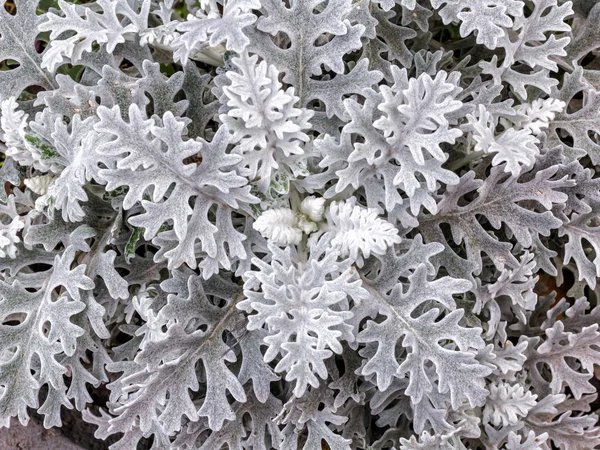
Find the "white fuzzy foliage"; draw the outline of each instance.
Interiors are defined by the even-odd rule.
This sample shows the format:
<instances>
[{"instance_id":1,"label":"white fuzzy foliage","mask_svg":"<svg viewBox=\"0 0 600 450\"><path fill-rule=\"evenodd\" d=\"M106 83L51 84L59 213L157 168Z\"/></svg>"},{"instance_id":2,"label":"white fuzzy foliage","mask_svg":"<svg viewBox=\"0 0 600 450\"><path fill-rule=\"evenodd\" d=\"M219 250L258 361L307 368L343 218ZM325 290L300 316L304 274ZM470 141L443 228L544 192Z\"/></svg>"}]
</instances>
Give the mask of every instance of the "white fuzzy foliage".
<instances>
[{"instance_id":1,"label":"white fuzzy foliage","mask_svg":"<svg viewBox=\"0 0 600 450\"><path fill-rule=\"evenodd\" d=\"M304 198L300 206L300 212L305 215L309 218L314 222L319 222L323 220L325 209L325 199L321 197L311 196Z\"/></svg>"},{"instance_id":2,"label":"white fuzzy foliage","mask_svg":"<svg viewBox=\"0 0 600 450\"><path fill-rule=\"evenodd\" d=\"M295 245L299 243L302 237L302 233L309 234L315 232L318 228L317 222L322 221L325 208L325 199L312 196L304 198L300 205L299 211L294 211L288 208L278 208L270 209L262 213L254 222L253 227L272 243L279 246Z\"/></svg>"},{"instance_id":3,"label":"white fuzzy foliage","mask_svg":"<svg viewBox=\"0 0 600 450\"><path fill-rule=\"evenodd\" d=\"M247 0L227 1L220 9L215 0L205 2L201 2L201 9L196 10L196 15L189 14L185 22L178 23L177 29L181 34L174 44L178 49L173 56L175 60L186 64L189 58L196 59L198 53L211 47L215 47L224 42L228 50L242 52L249 42L247 37L242 30L256 21L256 17L249 10L260 7L258 0Z\"/></svg>"},{"instance_id":4,"label":"white fuzzy foliage","mask_svg":"<svg viewBox=\"0 0 600 450\"><path fill-rule=\"evenodd\" d=\"M327 214L328 232L332 236L331 245L338 249L343 257L348 257L361 265L363 256L367 258L372 254L380 255L384 254L387 248L401 241L396 228L385 220L379 217L375 209L367 208L357 205L354 199L342 202L333 202L330 206Z\"/></svg>"},{"instance_id":5,"label":"white fuzzy foliage","mask_svg":"<svg viewBox=\"0 0 600 450\"><path fill-rule=\"evenodd\" d=\"M35 409L47 428L61 425L61 410L76 407L104 441L121 436L111 449L135 449L143 437L159 449L314 450L400 449L405 450L588 450L600 447L600 430L592 403L598 390L590 383L600 359L600 307L595 307L600 273L600 77L590 56L600 53L600 8L592 0L167 0L11 0L0 11L0 227L0 426L7 427L16 415L23 424ZM91 390L103 384L110 390L110 400L96 417Z\"/></svg>"},{"instance_id":6,"label":"white fuzzy foliage","mask_svg":"<svg viewBox=\"0 0 600 450\"><path fill-rule=\"evenodd\" d=\"M234 151L244 156L241 166L249 169L249 178L256 181L256 187L263 192L268 188L273 172L283 165L287 170L294 171L294 159L289 156L304 154L303 146L309 139L304 131L310 127L308 121L313 112L295 106L299 99L295 96L293 86L283 90L278 70L264 61L258 63L258 57L245 54L232 60L239 72L228 71L227 76L231 84L223 87L224 97L221 101L227 105L227 114L220 114L221 121L228 126L232 134L232 142L238 144Z\"/></svg>"},{"instance_id":7,"label":"white fuzzy foliage","mask_svg":"<svg viewBox=\"0 0 600 450\"><path fill-rule=\"evenodd\" d=\"M126 318L127 323L131 322L134 313L137 313L145 322L143 326L139 329L138 334L144 333L147 339L154 341L163 338L165 334L162 329L166 324L164 318L153 309L152 305L154 301L155 294L151 296L151 291L142 290L136 295L131 298L131 303L126 309L127 313Z\"/></svg>"},{"instance_id":8,"label":"white fuzzy foliage","mask_svg":"<svg viewBox=\"0 0 600 450\"><path fill-rule=\"evenodd\" d=\"M474 130L473 135L475 142L475 151L495 154L492 163L494 166L504 164L504 171L509 172L514 176L519 175L524 167L530 167L539 153L537 145L540 142L531 134L531 130L527 128L519 130L513 128L509 128L496 136L492 115L487 111L483 105L479 105L479 116L478 120L472 115L467 116Z\"/></svg>"},{"instance_id":9,"label":"white fuzzy foliage","mask_svg":"<svg viewBox=\"0 0 600 450\"><path fill-rule=\"evenodd\" d=\"M15 244L19 243L21 240L17 234L24 226L24 225L19 216L15 216L9 224L0 224L0 258L10 257L11 258L15 258L17 249Z\"/></svg>"},{"instance_id":10,"label":"white fuzzy foliage","mask_svg":"<svg viewBox=\"0 0 600 450\"><path fill-rule=\"evenodd\" d=\"M123 43L132 35L147 28L147 18L150 5L150 0L140 1L141 9L140 13L131 8L128 2L104 0L99 0L95 3L102 9L102 14L89 8L81 8L77 5L70 4L63 0L59 0L59 5L66 17L62 17L52 13L47 14L48 20L39 26L40 31L50 31L51 41L49 48L44 54L42 66L51 71L55 70L68 59L74 64L80 60L84 53L91 52L94 44L105 44L108 51L112 52L118 44ZM70 32L69 36L60 40L55 38L66 34L66 32Z\"/></svg>"},{"instance_id":11,"label":"white fuzzy foliage","mask_svg":"<svg viewBox=\"0 0 600 450\"><path fill-rule=\"evenodd\" d=\"M359 303L369 297L349 260L338 261L339 253L323 239L312 247L306 263L293 248L280 249L273 246L269 247L274 257L269 264L255 257L252 262L259 269L246 272L244 292L246 298L237 307L250 313L248 330L268 329L268 335L263 341L269 346L263 358L268 363L281 354L281 358L275 368L275 372L285 372L287 381L296 381L293 393L297 397L302 397L309 386L319 387L317 375L324 380L328 376L325 361L335 353L342 353L342 341L354 338L348 321L353 315L349 310L350 300Z\"/></svg>"},{"instance_id":12,"label":"white fuzzy foliage","mask_svg":"<svg viewBox=\"0 0 600 450\"><path fill-rule=\"evenodd\" d=\"M510 431L508 437L508 441L504 450L542 450L547 448L546 442L549 436L548 433L543 433L537 436L534 431L530 430L528 434L523 438L513 431Z\"/></svg>"},{"instance_id":13,"label":"white fuzzy foliage","mask_svg":"<svg viewBox=\"0 0 600 450\"><path fill-rule=\"evenodd\" d=\"M170 48L172 47L173 42L179 38L179 34L174 30L177 25L177 22L172 22L167 24L153 28L146 29L140 32L140 44L145 45L149 44L154 45L159 45L163 47Z\"/></svg>"},{"instance_id":14,"label":"white fuzzy foliage","mask_svg":"<svg viewBox=\"0 0 600 450\"><path fill-rule=\"evenodd\" d=\"M427 154L442 162L448 158L439 146L445 142L453 143L457 137L462 136L460 130L450 128L448 117L461 107L462 103L453 97L461 90L455 85L456 77L441 71L433 78L427 74L423 74L417 78L408 79L406 70L395 70L394 75L396 83L392 87L382 86L381 91L384 100L377 108L385 114L373 123L374 127L383 131L389 145L401 149L406 146L417 165L424 165ZM366 157L369 162L378 162L384 156L374 149ZM400 180L395 180L396 185Z\"/></svg>"},{"instance_id":15,"label":"white fuzzy foliage","mask_svg":"<svg viewBox=\"0 0 600 450\"><path fill-rule=\"evenodd\" d=\"M39 195L44 195L48 193L48 189L51 184L55 179L55 177L48 175L41 175L43 176L38 176L30 178L24 179L24 184L33 192Z\"/></svg>"},{"instance_id":16,"label":"white fuzzy foliage","mask_svg":"<svg viewBox=\"0 0 600 450\"><path fill-rule=\"evenodd\" d=\"M316 223L307 218L308 217L302 214L298 214L300 215L297 215L297 226L303 233L308 234L312 233L318 229L318 227Z\"/></svg>"},{"instance_id":17,"label":"white fuzzy foliage","mask_svg":"<svg viewBox=\"0 0 600 450\"><path fill-rule=\"evenodd\" d=\"M540 135L543 131L549 127L549 123L554 120L557 114L563 112L566 106L566 103L560 100L552 98L546 99L537 99L530 103L524 103L515 108L517 112L525 116L527 118L519 124L522 128L531 130L534 135Z\"/></svg>"},{"instance_id":18,"label":"white fuzzy foliage","mask_svg":"<svg viewBox=\"0 0 600 450\"><path fill-rule=\"evenodd\" d=\"M253 224L254 229L260 232L262 236L269 240L274 244L280 246L294 245L299 243L302 237L302 231L298 226L298 217L295 212L288 208L277 208L268 210L262 213Z\"/></svg>"},{"instance_id":19,"label":"white fuzzy foliage","mask_svg":"<svg viewBox=\"0 0 600 450\"><path fill-rule=\"evenodd\" d=\"M2 101L0 109L1 113L1 118L0 122L2 130L2 140L7 147L6 155L11 157L22 165L31 165L40 158L35 158L25 144L25 130L27 126L27 121L28 115L21 110L18 110L19 106L14 96Z\"/></svg>"},{"instance_id":20,"label":"white fuzzy foliage","mask_svg":"<svg viewBox=\"0 0 600 450\"><path fill-rule=\"evenodd\" d=\"M526 416L529 411L538 403L536 401L537 395L525 390L523 386L519 384L511 385L502 381L488 385L490 393L483 411L483 422L489 422L495 426L501 426L516 425L521 417Z\"/></svg>"},{"instance_id":21,"label":"white fuzzy foliage","mask_svg":"<svg viewBox=\"0 0 600 450\"><path fill-rule=\"evenodd\" d=\"M476 31L477 33L477 43L482 44L491 49L495 49L498 45L498 41L506 34L506 29L510 29L513 24L514 17L522 16L524 3L520 0L480 0L444 1L436 0L431 4L435 5L447 3L439 12L445 23L456 21L460 22L460 33L463 38Z\"/></svg>"},{"instance_id":22,"label":"white fuzzy foliage","mask_svg":"<svg viewBox=\"0 0 600 450\"><path fill-rule=\"evenodd\" d=\"M410 439L400 438L400 450L455 450L455 448L452 444L452 438L455 433L450 433L446 435L431 435L428 431L424 431L419 437L413 436Z\"/></svg>"}]
</instances>

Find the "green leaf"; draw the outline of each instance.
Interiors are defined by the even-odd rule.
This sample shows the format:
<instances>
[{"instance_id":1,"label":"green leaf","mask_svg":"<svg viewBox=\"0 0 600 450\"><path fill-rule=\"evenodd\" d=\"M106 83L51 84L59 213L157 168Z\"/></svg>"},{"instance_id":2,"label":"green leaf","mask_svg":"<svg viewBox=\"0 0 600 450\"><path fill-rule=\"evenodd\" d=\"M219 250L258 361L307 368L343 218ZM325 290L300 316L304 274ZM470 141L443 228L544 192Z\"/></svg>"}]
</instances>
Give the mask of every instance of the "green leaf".
<instances>
[{"instance_id":1,"label":"green leaf","mask_svg":"<svg viewBox=\"0 0 600 450\"><path fill-rule=\"evenodd\" d=\"M25 134L25 140L39 150L41 154L41 159L48 160L60 156L54 147L48 144L44 143L44 141L37 137L33 135L29 134Z\"/></svg>"},{"instance_id":2,"label":"green leaf","mask_svg":"<svg viewBox=\"0 0 600 450\"><path fill-rule=\"evenodd\" d=\"M128 263L135 255L135 248L137 243L142 237L146 229L142 227L135 227L125 247L125 258Z\"/></svg>"}]
</instances>

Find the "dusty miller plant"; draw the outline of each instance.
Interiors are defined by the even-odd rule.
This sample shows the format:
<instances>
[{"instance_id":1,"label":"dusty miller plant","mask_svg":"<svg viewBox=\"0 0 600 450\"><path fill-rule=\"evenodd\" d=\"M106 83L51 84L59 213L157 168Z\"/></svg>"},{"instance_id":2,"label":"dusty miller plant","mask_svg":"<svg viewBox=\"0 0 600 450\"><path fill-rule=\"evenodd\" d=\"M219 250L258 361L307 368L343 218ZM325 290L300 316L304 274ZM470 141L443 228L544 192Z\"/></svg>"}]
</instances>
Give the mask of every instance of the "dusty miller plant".
<instances>
[{"instance_id":1,"label":"dusty miller plant","mask_svg":"<svg viewBox=\"0 0 600 450\"><path fill-rule=\"evenodd\" d=\"M112 449L134 450L142 439L154 449L419 449L588 450L600 445L592 371L600 360L599 299L600 251L600 62L600 6L591 1L509 0L86 0L2 0L0 10L0 86L2 147L0 229L0 424L8 426L13 416L26 425L30 408L43 415L45 427L61 426L61 410L75 408L97 427L97 438L118 437ZM111 393L106 405L95 405L90 393L104 385Z\"/></svg>"}]
</instances>

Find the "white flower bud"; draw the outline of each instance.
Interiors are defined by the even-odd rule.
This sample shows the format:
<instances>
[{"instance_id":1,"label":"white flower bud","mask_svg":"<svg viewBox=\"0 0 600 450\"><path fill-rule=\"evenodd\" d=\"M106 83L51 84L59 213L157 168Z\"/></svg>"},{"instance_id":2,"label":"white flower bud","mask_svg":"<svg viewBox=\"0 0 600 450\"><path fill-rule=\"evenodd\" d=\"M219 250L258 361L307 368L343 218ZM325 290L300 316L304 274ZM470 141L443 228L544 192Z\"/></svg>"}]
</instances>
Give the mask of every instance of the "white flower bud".
<instances>
[{"instance_id":1,"label":"white flower bud","mask_svg":"<svg viewBox=\"0 0 600 450\"><path fill-rule=\"evenodd\" d=\"M298 223L298 219L296 213L290 209L286 208L279 208L265 211L254 223L253 226L261 235L273 243L279 246L294 245L300 243L302 236L302 231L297 227Z\"/></svg>"},{"instance_id":2,"label":"white flower bud","mask_svg":"<svg viewBox=\"0 0 600 450\"><path fill-rule=\"evenodd\" d=\"M316 223L308 219L306 216L303 215L298 217L297 224L296 226L303 232L306 234L310 234L318 229L318 227Z\"/></svg>"},{"instance_id":3,"label":"white flower bud","mask_svg":"<svg viewBox=\"0 0 600 450\"><path fill-rule=\"evenodd\" d=\"M304 199L301 204L300 209L301 213L307 216L314 222L319 222L323 220L324 213L325 209L325 199L321 197L309 196Z\"/></svg>"}]
</instances>

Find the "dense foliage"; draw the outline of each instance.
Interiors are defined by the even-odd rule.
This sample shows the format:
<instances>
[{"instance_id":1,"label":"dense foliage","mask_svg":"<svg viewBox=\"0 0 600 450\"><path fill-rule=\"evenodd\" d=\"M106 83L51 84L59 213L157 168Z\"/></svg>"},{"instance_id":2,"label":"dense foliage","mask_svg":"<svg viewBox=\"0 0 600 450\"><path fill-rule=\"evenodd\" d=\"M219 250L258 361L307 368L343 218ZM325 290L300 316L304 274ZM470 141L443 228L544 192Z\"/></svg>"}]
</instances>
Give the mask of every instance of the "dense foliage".
<instances>
[{"instance_id":1,"label":"dense foliage","mask_svg":"<svg viewBox=\"0 0 600 450\"><path fill-rule=\"evenodd\" d=\"M530 0L33 0L0 1L0 84L2 153L0 215L0 424L8 426L12 416L27 424L31 407L44 417L45 427L61 426L61 408L78 408L100 438L119 437L111 449L133 450L142 439L156 449L269 449L590 450L600 445L595 407L594 364L600 362L600 176L600 5L594 1ZM111 399L99 408L90 395L100 386L107 386Z\"/></svg>"}]
</instances>

